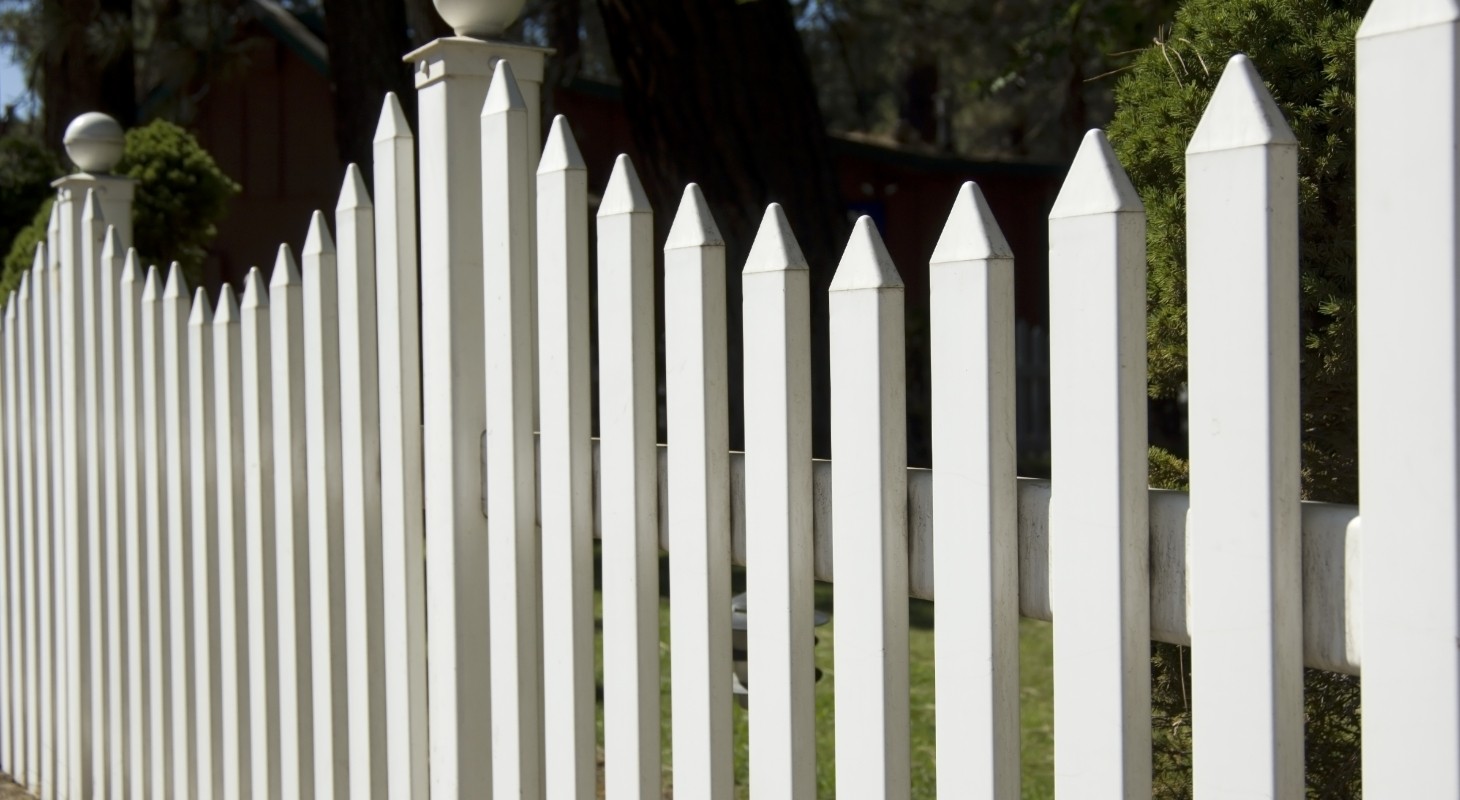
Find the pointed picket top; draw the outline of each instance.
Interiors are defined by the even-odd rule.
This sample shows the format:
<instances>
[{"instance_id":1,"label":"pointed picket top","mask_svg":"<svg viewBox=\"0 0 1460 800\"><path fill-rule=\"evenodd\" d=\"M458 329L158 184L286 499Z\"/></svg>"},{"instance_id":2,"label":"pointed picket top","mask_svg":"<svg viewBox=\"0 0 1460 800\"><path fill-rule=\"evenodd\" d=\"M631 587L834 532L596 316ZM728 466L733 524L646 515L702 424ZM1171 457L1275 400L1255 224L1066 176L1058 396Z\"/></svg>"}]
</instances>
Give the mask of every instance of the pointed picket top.
<instances>
[{"instance_id":1,"label":"pointed picket top","mask_svg":"<svg viewBox=\"0 0 1460 800\"><path fill-rule=\"evenodd\" d=\"M109 224L106 229L103 242L103 246L101 254L102 258L108 260L117 258L123 248L119 233L115 225Z\"/></svg>"},{"instance_id":2,"label":"pointed picket top","mask_svg":"<svg viewBox=\"0 0 1460 800\"><path fill-rule=\"evenodd\" d=\"M771 203L766 210L743 269L743 274L808 269L808 264L801 250L781 205L777 203Z\"/></svg>"},{"instance_id":3,"label":"pointed picket top","mask_svg":"<svg viewBox=\"0 0 1460 800\"><path fill-rule=\"evenodd\" d=\"M90 222L96 223L105 221L104 215L100 202L98 190L89 187L86 192L83 203L82 218L83 223Z\"/></svg>"},{"instance_id":4,"label":"pointed picket top","mask_svg":"<svg viewBox=\"0 0 1460 800\"><path fill-rule=\"evenodd\" d=\"M148 268L141 297L142 303L155 302L161 297L162 283L160 272L156 265L153 265Z\"/></svg>"},{"instance_id":5,"label":"pointed picket top","mask_svg":"<svg viewBox=\"0 0 1460 800\"><path fill-rule=\"evenodd\" d=\"M290 247L286 244L281 244L278 251L270 282L270 287L274 288L294 286L301 286L303 282L299 267Z\"/></svg>"},{"instance_id":6,"label":"pointed picket top","mask_svg":"<svg viewBox=\"0 0 1460 800\"><path fill-rule=\"evenodd\" d=\"M1251 61L1246 55L1238 53L1230 59L1209 101L1186 150L1187 155L1273 144L1296 145L1297 140Z\"/></svg>"},{"instance_id":7,"label":"pointed picket top","mask_svg":"<svg viewBox=\"0 0 1460 800\"><path fill-rule=\"evenodd\" d=\"M46 242L42 241L37 243L33 259L32 268L36 270L44 271L48 263L48 255Z\"/></svg>"},{"instance_id":8,"label":"pointed picket top","mask_svg":"<svg viewBox=\"0 0 1460 800\"><path fill-rule=\"evenodd\" d=\"M829 291L843 291L902 287L903 283L872 218L864 215L858 219L830 284Z\"/></svg>"},{"instance_id":9,"label":"pointed picket top","mask_svg":"<svg viewBox=\"0 0 1460 800\"><path fill-rule=\"evenodd\" d=\"M483 117L493 114L516 110L526 111L526 104L515 78L515 74L508 60L504 58L498 60L494 71L481 114Z\"/></svg>"},{"instance_id":10,"label":"pointed picket top","mask_svg":"<svg viewBox=\"0 0 1460 800\"><path fill-rule=\"evenodd\" d=\"M178 262L174 261L170 266L169 272L163 294L163 299L187 299L189 292L189 288L182 267Z\"/></svg>"},{"instance_id":11,"label":"pointed picket top","mask_svg":"<svg viewBox=\"0 0 1460 800\"><path fill-rule=\"evenodd\" d=\"M16 318L18 293L13 289L8 296L5 311L5 317L8 323L14 323Z\"/></svg>"},{"instance_id":12,"label":"pointed picket top","mask_svg":"<svg viewBox=\"0 0 1460 800\"><path fill-rule=\"evenodd\" d=\"M302 249L302 254L307 257L313 255L333 255L335 251L335 245L332 238L325 218L321 211L316 210L312 215L310 224L304 245Z\"/></svg>"},{"instance_id":13,"label":"pointed picket top","mask_svg":"<svg viewBox=\"0 0 1460 800\"><path fill-rule=\"evenodd\" d=\"M1086 134L1069 170L1049 216L1050 220L1097 214L1144 211L1140 198L1129 178L1116 157L1104 132L1096 128Z\"/></svg>"},{"instance_id":14,"label":"pointed picket top","mask_svg":"<svg viewBox=\"0 0 1460 800\"><path fill-rule=\"evenodd\" d=\"M220 295L213 319L214 325L226 325L239 322L240 318L240 311L235 293L230 284L224 283L220 291Z\"/></svg>"},{"instance_id":15,"label":"pointed picket top","mask_svg":"<svg viewBox=\"0 0 1460 800\"><path fill-rule=\"evenodd\" d=\"M212 318L212 306L206 289L200 286L196 290L188 323L190 327L201 327L211 324Z\"/></svg>"},{"instance_id":16,"label":"pointed picket top","mask_svg":"<svg viewBox=\"0 0 1460 800\"><path fill-rule=\"evenodd\" d=\"M930 259L930 263L937 264L1001 258L1012 258L1013 254L980 188L972 181L962 184L949 213L942 233Z\"/></svg>"},{"instance_id":17,"label":"pointed picket top","mask_svg":"<svg viewBox=\"0 0 1460 800\"><path fill-rule=\"evenodd\" d=\"M1460 3L1455 0L1375 0L1366 13L1357 33L1357 39L1371 38L1387 34L1399 33L1437 25L1452 24L1460 20Z\"/></svg>"},{"instance_id":18,"label":"pointed picket top","mask_svg":"<svg viewBox=\"0 0 1460 800\"><path fill-rule=\"evenodd\" d=\"M394 92L387 92L385 98L373 141L378 142L394 139L413 139L413 134L410 128L409 123L397 96Z\"/></svg>"},{"instance_id":19,"label":"pointed picket top","mask_svg":"<svg viewBox=\"0 0 1460 800\"><path fill-rule=\"evenodd\" d=\"M616 159L611 175L599 204L597 216L602 217L624 213L649 213L652 208L630 157L626 154L619 154Z\"/></svg>"},{"instance_id":20,"label":"pointed picket top","mask_svg":"<svg viewBox=\"0 0 1460 800\"><path fill-rule=\"evenodd\" d=\"M565 116L558 114L554 119L548 136L543 148L537 173L542 174L558 171L575 170L586 170L586 166L569 124Z\"/></svg>"},{"instance_id":21,"label":"pointed picket top","mask_svg":"<svg viewBox=\"0 0 1460 800\"><path fill-rule=\"evenodd\" d=\"M260 269L252 266L247 275L241 305L241 309L266 309L268 305L268 295Z\"/></svg>"},{"instance_id":22,"label":"pointed picket top","mask_svg":"<svg viewBox=\"0 0 1460 800\"><path fill-rule=\"evenodd\" d=\"M48 237L58 236L60 231L59 203L52 202L50 212L47 224L47 229Z\"/></svg>"},{"instance_id":23,"label":"pointed picket top","mask_svg":"<svg viewBox=\"0 0 1460 800\"><path fill-rule=\"evenodd\" d=\"M358 209L368 209L373 207L367 186L362 172L356 163L348 164L336 208L337 212Z\"/></svg>"},{"instance_id":24,"label":"pointed picket top","mask_svg":"<svg viewBox=\"0 0 1460 800\"><path fill-rule=\"evenodd\" d=\"M724 242L701 190L697 183L689 183L685 189L681 201L664 246L666 250L705 246L723 246Z\"/></svg>"},{"instance_id":25,"label":"pointed picket top","mask_svg":"<svg viewBox=\"0 0 1460 800\"><path fill-rule=\"evenodd\" d=\"M22 271L21 278L18 289L18 295L21 302L28 302L30 295L30 270Z\"/></svg>"},{"instance_id":26,"label":"pointed picket top","mask_svg":"<svg viewBox=\"0 0 1460 800\"><path fill-rule=\"evenodd\" d=\"M131 284L136 282L141 279L141 269L139 261L139 257L135 248L129 248L124 261L120 281L123 284Z\"/></svg>"}]
</instances>

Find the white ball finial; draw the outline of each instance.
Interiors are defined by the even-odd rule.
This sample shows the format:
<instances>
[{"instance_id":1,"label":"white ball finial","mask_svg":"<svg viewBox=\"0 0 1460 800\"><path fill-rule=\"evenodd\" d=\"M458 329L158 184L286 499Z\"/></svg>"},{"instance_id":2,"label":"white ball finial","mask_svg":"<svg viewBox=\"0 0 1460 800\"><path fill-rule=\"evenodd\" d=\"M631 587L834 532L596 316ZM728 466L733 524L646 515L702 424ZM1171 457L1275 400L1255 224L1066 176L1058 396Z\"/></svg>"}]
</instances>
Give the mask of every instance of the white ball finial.
<instances>
[{"instance_id":1,"label":"white ball finial","mask_svg":"<svg viewBox=\"0 0 1460 800\"><path fill-rule=\"evenodd\" d=\"M507 27L517 20L522 10L525 0L433 0L437 12L454 30L457 35L478 38L491 38L501 36Z\"/></svg>"},{"instance_id":2,"label":"white ball finial","mask_svg":"<svg viewBox=\"0 0 1460 800\"><path fill-rule=\"evenodd\" d=\"M113 169L122 157L124 145L124 131L114 118L99 112L87 112L74 119L65 131L63 141L67 154L80 170L91 173L106 173Z\"/></svg>"}]
</instances>

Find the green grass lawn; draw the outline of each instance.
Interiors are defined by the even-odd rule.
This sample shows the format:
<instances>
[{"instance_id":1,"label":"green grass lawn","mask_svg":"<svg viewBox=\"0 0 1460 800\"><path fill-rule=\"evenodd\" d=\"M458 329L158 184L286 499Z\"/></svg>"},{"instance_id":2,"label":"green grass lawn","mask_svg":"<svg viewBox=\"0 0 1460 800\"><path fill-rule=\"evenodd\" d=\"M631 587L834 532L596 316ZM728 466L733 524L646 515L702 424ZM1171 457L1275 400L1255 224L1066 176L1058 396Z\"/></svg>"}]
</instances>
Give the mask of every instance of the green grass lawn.
<instances>
[{"instance_id":1,"label":"green grass lawn","mask_svg":"<svg viewBox=\"0 0 1460 800\"><path fill-rule=\"evenodd\" d=\"M1053 799L1053 713L1051 625L1021 619L1020 644L1022 798L1029 800ZM912 797L933 798L935 793L934 678L933 603L911 601L909 642L912 775ZM825 675L816 687L817 761L818 797L834 798L834 672L833 651L836 621L834 613L831 624L817 629L816 663ZM660 599L662 739L665 786L669 786L671 757L670 636L668 598ZM736 796L747 798L749 781L749 729L747 712L734 705ZM817 584L817 608L832 610L832 585ZM598 743L602 754L603 720L601 703L598 708ZM598 635L598 681L602 686L601 625ZM743 591L743 575L738 568L735 574L735 591ZM601 598L595 593L598 614L601 619Z\"/></svg>"}]
</instances>

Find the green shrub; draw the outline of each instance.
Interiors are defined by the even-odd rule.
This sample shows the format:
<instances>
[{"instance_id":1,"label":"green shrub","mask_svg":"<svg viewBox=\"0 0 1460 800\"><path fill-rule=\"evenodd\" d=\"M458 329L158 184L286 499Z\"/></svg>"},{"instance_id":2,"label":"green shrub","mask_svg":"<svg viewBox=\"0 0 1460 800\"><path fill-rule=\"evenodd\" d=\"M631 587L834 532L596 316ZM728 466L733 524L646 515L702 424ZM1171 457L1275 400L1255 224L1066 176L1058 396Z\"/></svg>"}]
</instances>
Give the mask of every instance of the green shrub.
<instances>
[{"instance_id":1,"label":"green shrub","mask_svg":"<svg viewBox=\"0 0 1460 800\"><path fill-rule=\"evenodd\" d=\"M239 191L239 186L224 174L210 156L189 132L167 121L157 120L126 132L125 150L116 172L137 180L133 216L133 243L145 263L180 262L191 284L198 283L208 246L217 235L217 223L225 216L229 199ZM51 200L43 194L44 204L28 226L15 234L0 277L0 301L19 284L20 273L32 265L35 245L45 238ZM0 178L3 178L3 154L0 154Z\"/></svg>"},{"instance_id":2,"label":"green shrub","mask_svg":"<svg viewBox=\"0 0 1460 800\"><path fill-rule=\"evenodd\" d=\"M1357 499L1356 378L1355 334L1354 37L1368 0L1187 0L1162 42L1142 53L1116 88L1116 111L1109 135L1143 200L1148 216L1148 330L1150 395L1173 398L1186 382L1185 148L1229 56L1242 51L1251 57L1299 140L1299 190L1302 351L1302 463L1304 495L1309 498L1352 503ZM1308 794L1316 798L1356 797L1359 793L1358 682L1348 677L1309 670L1306 682ZM1157 797L1185 797L1189 791L1189 715L1186 690L1190 659L1186 649L1160 645L1153 652L1153 714L1157 728ZM1151 463L1152 485L1184 489L1187 466L1178 456L1153 448Z\"/></svg>"}]
</instances>

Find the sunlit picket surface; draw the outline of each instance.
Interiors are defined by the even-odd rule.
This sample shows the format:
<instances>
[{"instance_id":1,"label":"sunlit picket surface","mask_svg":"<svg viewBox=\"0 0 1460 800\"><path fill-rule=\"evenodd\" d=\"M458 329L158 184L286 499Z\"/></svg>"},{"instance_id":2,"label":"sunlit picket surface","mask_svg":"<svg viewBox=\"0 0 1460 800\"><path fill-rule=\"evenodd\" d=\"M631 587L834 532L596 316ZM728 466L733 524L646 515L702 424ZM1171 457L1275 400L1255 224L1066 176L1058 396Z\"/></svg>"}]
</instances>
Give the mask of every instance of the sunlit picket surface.
<instances>
[{"instance_id":1,"label":"sunlit picket surface","mask_svg":"<svg viewBox=\"0 0 1460 800\"><path fill-rule=\"evenodd\" d=\"M817 725L835 725L838 797L909 797L908 598L941 602L936 641L939 797L1006 798L1019 796L1018 616L1054 622L1056 790L1060 797L1143 798L1151 796L1149 642L1192 644L1196 797L1301 797L1304 666L1363 676L1364 788L1374 797L1460 797L1460 292L1460 170L1460 10L1448 3L1378 0L1358 38L1361 506L1303 503L1299 497L1297 147L1255 64L1234 55L1187 150L1192 492L1146 488L1145 212L1103 132L1087 135L1050 217L1050 342L1014 321L1014 271L1023 267L973 183L958 192L930 263L934 471L907 468L903 282L870 218L856 222L827 297L812 297L793 222L772 204L744 264L728 264L711 197L689 184L676 208L653 209L627 156L606 176L588 175L569 120L558 117L539 148L540 50L455 36L415 51L421 129L413 134L395 96L386 97L374 145L374 197L352 164L333 218L315 213L297 263L289 244L241 290L190 293L180 265L146 265L131 244L131 181L84 173L61 179L49 234L4 309L0 351L0 770L43 798L365 799L661 797L660 659L669 653L673 791L682 798L733 798L731 567L747 566L751 616L750 794L768 799L814 795ZM810 303L829 303L832 462L810 459ZM726 280L743 280L747 453L728 451ZM1043 383L1025 384L1026 366L1049 376L1051 481L1015 478L1015 437L1036 431ZM838 619L833 663L813 663L813 581L833 582ZM602 539L603 737L594 731L594 537ZM660 549L669 550L671 651L658 637ZM667 444L655 445L655 348L664 353ZM835 722L815 717L815 667L835 675ZM653 215L672 220L656 287ZM607 176L591 254L588 185ZM595 379L601 439L591 439Z\"/></svg>"}]
</instances>

